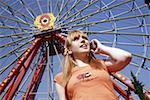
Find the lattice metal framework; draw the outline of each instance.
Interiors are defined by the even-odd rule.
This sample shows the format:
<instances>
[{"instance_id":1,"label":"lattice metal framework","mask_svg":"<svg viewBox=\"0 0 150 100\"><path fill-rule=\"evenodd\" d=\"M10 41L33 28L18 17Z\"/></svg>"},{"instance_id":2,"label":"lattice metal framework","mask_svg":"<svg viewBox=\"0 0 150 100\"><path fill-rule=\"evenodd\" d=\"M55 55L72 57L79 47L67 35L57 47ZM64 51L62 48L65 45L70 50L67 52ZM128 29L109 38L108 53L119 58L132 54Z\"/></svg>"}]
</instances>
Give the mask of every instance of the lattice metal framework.
<instances>
[{"instance_id":1,"label":"lattice metal framework","mask_svg":"<svg viewBox=\"0 0 150 100\"><path fill-rule=\"evenodd\" d=\"M129 79L131 77L130 75L130 71L133 71L137 78L142 81L145 85L144 92L146 93L150 87L149 79L150 81L149 73L150 69L149 64L150 66L150 30L150 11L146 5L145 5L143 0L1 0L0 3L0 83L0 90L1 98L14 99L19 99L21 98L26 99L27 97L31 98L35 98L42 99L42 98L55 99L57 100L56 93L53 80L56 73L61 70L61 64L60 62L63 57L62 54L64 41L68 31L79 29L89 34L90 39L95 38L99 39L103 44L114 47L118 47L126 50L132 53L133 57L132 62L128 66L128 67L121 72L122 74L117 73L113 75L111 75L118 79L113 80L115 88L122 96L124 98L128 99L129 95L125 90L130 90L134 91L134 88L131 83ZM35 18L39 15L45 14L48 13L52 13L56 18L54 23L54 27L43 28L39 28L34 25ZM47 25L47 18L42 21ZM133 98L138 99L138 98L133 93ZM99 56L97 57L104 58ZM128 76L128 78L124 76Z\"/></svg>"}]
</instances>

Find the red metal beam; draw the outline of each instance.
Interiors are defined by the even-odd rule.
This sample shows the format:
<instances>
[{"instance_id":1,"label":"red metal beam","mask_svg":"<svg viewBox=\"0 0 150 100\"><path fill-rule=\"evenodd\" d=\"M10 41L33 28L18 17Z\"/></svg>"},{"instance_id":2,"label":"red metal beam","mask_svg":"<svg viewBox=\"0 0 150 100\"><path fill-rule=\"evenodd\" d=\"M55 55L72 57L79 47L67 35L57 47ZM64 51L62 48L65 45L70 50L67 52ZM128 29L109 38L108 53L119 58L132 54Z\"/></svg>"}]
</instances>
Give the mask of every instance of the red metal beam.
<instances>
[{"instance_id":1,"label":"red metal beam","mask_svg":"<svg viewBox=\"0 0 150 100\"><path fill-rule=\"evenodd\" d=\"M135 90L131 80L127 77L119 73L111 73L111 74L114 78L118 80L125 85L132 91L134 91Z\"/></svg>"},{"instance_id":2,"label":"red metal beam","mask_svg":"<svg viewBox=\"0 0 150 100\"><path fill-rule=\"evenodd\" d=\"M28 87L26 92L23 97L23 100L29 99L30 100L34 100L35 94L32 94L31 90L32 91L37 92L37 88L39 88L36 86L40 86L36 84L40 83L41 78L43 74L44 70L46 66L47 65L44 65L45 60L46 62L46 53L40 63L36 69L34 73L34 76L33 76L31 81Z\"/></svg>"},{"instance_id":3,"label":"red metal beam","mask_svg":"<svg viewBox=\"0 0 150 100\"><path fill-rule=\"evenodd\" d=\"M43 64L46 59L46 53L45 56L38 67L37 68L35 72L31 82L27 89L27 90L23 97L23 100L28 99L34 99L35 95L36 94L32 94L32 92L36 93L38 88L39 83L43 74L43 72L45 68L45 66L43 66ZM60 32L56 31L57 32L52 32L51 36L47 36L43 38L46 38L43 40L48 41L50 42L53 38L54 39L58 40L56 39L60 40L58 41L64 44L65 42L65 37L60 34Z\"/></svg>"},{"instance_id":4,"label":"red metal beam","mask_svg":"<svg viewBox=\"0 0 150 100\"><path fill-rule=\"evenodd\" d=\"M135 91L134 85L133 85L131 80L127 77L119 73L115 73L111 74L111 75L125 85L131 90L129 91ZM150 100L150 92L149 91L145 91L147 92L144 92L146 99L146 100Z\"/></svg>"},{"instance_id":5,"label":"red metal beam","mask_svg":"<svg viewBox=\"0 0 150 100\"><path fill-rule=\"evenodd\" d=\"M133 97L124 90L118 85L113 81L112 81L114 88L117 92L125 98L125 100L134 100Z\"/></svg>"},{"instance_id":6,"label":"red metal beam","mask_svg":"<svg viewBox=\"0 0 150 100\"><path fill-rule=\"evenodd\" d=\"M53 35L54 38L60 42L60 43L65 44L66 37L61 34L57 33Z\"/></svg>"},{"instance_id":7,"label":"red metal beam","mask_svg":"<svg viewBox=\"0 0 150 100\"><path fill-rule=\"evenodd\" d=\"M35 45L35 47L30 55L24 63L25 64L22 64L20 71L19 70L17 74L16 72L16 77L15 82L11 82L11 83L4 97L5 99L6 100L11 100L12 98L15 94L15 93L19 87L19 86L27 71L29 67L32 62L32 61L34 58L34 57L36 54L40 46L40 44L36 44L38 45Z\"/></svg>"},{"instance_id":8,"label":"red metal beam","mask_svg":"<svg viewBox=\"0 0 150 100\"><path fill-rule=\"evenodd\" d=\"M24 63L30 55L34 49L35 49L36 45L40 44L41 40L42 39L37 38L39 39L34 40L32 44L32 47L27 49L24 53L23 55L19 60L16 66L12 68L12 69L8 75L2 82L0 85L0 96L2 93L9 84L13 79L16 75L16 73L18 73Z\"/></svg>"}]
</instances>

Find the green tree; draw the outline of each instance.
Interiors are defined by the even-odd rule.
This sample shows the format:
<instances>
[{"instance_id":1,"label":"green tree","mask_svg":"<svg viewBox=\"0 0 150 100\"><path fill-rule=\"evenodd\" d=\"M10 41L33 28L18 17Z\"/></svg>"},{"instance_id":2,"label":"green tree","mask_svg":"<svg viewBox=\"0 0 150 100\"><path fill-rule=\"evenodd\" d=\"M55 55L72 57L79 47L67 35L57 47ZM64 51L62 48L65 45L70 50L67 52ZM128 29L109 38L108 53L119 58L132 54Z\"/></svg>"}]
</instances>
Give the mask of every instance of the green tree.
<instances>
[{"instance_id":1,"label":"green tree","mask_svg":"<svg viewBox=\"0 0 150 100\"><path fill-rule=\"evenodd\" d=\"M137 94L139 96L140 100L146 100L145 97L143 90L144 85L143 84L143 83L138 80L137 79L133 73L131 70L131 72L132 80L131 78L132 83L134 86L135 90L135 94Z\"/></svg>"}]
</instances>

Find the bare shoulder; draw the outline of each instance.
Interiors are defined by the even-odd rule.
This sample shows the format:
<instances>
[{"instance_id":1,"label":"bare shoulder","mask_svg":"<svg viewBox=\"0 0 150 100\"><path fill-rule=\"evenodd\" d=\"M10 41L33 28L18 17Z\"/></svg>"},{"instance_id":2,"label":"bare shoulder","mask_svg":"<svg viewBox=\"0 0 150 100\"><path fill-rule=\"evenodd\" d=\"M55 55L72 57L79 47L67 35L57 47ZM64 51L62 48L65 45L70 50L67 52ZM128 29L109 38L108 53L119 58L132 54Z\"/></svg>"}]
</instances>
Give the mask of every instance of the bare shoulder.
<instances>
[{"instance_id":1,"label":"bare shoulder","mask_svg":"<svg viewBox=\"0 0 150 100\"><path fill-rule=\"evenodd\" d=\"M64 73L60 72L56 74L54 78L54 82L60 85L62 85L63 79L63 74Z\"/></svg>"},{"instance_id":2,"label":"bare shoulder","mask_svg":"<svg viewBox=\"0 0 150 100\"><path fill-rule=\"evenodd\" d=\"M105 60L103 59L96 58L93 62L94 62L94 66L99 67L100 67L105 70L107 71L107 68L105 64Z\"/></svg>"}]
</instances>

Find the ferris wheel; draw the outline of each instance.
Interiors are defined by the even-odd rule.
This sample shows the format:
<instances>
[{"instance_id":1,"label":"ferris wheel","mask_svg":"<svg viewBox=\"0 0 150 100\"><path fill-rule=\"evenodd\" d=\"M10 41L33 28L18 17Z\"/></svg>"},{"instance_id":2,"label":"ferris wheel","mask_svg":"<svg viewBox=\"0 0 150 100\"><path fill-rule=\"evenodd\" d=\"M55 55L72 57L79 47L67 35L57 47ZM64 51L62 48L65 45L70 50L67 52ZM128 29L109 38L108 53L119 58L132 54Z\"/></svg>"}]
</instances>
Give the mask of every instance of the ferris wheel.
<instances>
[{"instance_id":1,"label":"ferris wheel","mask_svg":"<svg viewBox=\"0 0 150 100\"><path fill-rule=\"evenodd\" d=\"M134 93L134 88L130 81L131 77L131 70L137 78L144 84L144 92L148 93L150 86L150 18L150 11L148 7L143 0L1 0L0 3L0 99L4 99L9 100L11 99L16 100L25 99L29 97L33 99L46 100L57 100L57 98L54 83L54 77L57 73L61 71L61 61L63 58L63 46L68 32L72 30L81 30L89 35L90 40L91 39L95 38L101 41L101 43L109 46L116 47L129 51L133 56L131 63L122 71L118 73L112 75L114 79L114 85L119 96L120 100L129 98L129 92L133 92L133 98L137 100L139 99ZM101 58L105 58L105 56L97 56Z\"/></svg>"}]
</instances>

